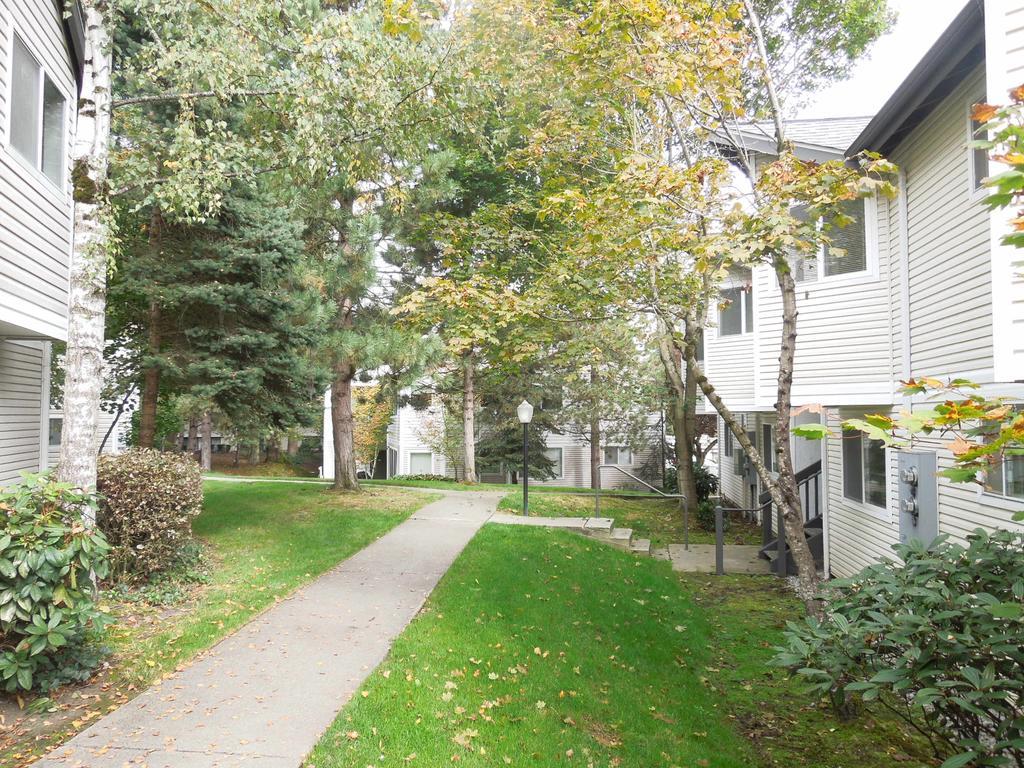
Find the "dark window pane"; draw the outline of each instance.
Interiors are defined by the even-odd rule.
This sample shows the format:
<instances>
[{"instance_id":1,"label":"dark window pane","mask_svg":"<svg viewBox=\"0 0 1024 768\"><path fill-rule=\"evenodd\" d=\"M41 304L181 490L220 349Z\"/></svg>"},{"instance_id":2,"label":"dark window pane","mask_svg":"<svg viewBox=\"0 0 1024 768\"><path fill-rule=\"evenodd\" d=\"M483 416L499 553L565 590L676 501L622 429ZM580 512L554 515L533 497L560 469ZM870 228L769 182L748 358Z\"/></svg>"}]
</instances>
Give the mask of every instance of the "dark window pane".
<instances>
[{"instance_id":1,"label":"dark window pane","mask_svg":"<svg viewBox=\"0 0 1024 768\"><path fill-rule=\"evenodd\" d=\"M996 464L988 471L987 486L989 490L998 494L1016 498L1024 498L1024 456L1007 456L1002 464Z\"/></svg>"},{"instance_id":2,"label":"dark window pane","mask_svg":"<svg viewBox=\"0 0 1024 768\"><path fill-rule=\"evenodd\" d=\"M773 428L769 423L762 425L762 457L767 469L774 472L774 451Z\"/></svg>"},{"instance_id":3,"label":"dark window pane","mask_svg":"<svg viewBox=\"0 0 1024 768\"><path fill-rule=\"evenodd\" d=\"M44 80L42 125L42 171L50 180L59 185L63 181L65 104L64 97L47 76Z\"/></svg>"},{"instance_id":4,"label":"dark window pane","mask_svg":"<svg viewBox=\"0 0 1024 768\"><path fill-rule=\"evenodd\" d=\"M865 271L867 267L865 214L866 208L864 200L859 199L841 203L842 212L855 219L844 227L828 226L827 232L832 241L831 245L825 247L823 259L825 276L841 275Z\"/></svg>"},{"instance_id":5,"label":"dark window pane","mask_svg":"<svg viewBox=\"0 0 1024 768\"><path fill-rule=\"evenodd\" d=\"M884 443L878 440L862 439L864 453L865 501L871 505L883 508L887 507L886 470L886 461Z\"/></svg>"},{"instance_id":6,"label":"dark window pane","mask_svg":"<svg viewBox=\"0 0 1024 768\"><path fill-rule=\"evenodd\" d=\"M842 438L843 454L843 491L845 497L858 501L863 501L862 441L862 434L858 433L845 433Z\"/></svg>"},{"instance_id":7,"label":"dark window pane","mask_svg":"<svg viewBox=\"0 0 1024 768\"><path fill-rule=\"evenodd\" d=\"M732 457L734 452L733 439L733 435L731 431L728 427L723 427L723 449L725 457Z\"/></svg>"},{"instance_id":8,"label":"dark window pane","mask_svg":"<svg viewBox=\"0 0 1024 768\"><path fill-rule=\"evenodd\" d=\"M719 332L720 336L731 335L737 335L743 333L742 318L742 291L738 287L721 290L722 304L719 322Z\"/></svg>"},{"instance_id":9,"label":"dark window pane","mask_svg":"<svg viewBox=\"0 0 1024 768\"><path fill-rule=\"evenodd\" d=\"M40 67L19 37L14 35L14 46L11 97L11 114L10 143L12 147L35 167L38 163L40 107L39 100L39 87Z\"/></svg>"},{"instance_id":10,"label":"dark window pane","mask_svg":"<svg viewBox=\"0 0 1024 768\"><path fill-rule=\"evenodd\" d=\"M61 442L62 430L62 418L49 418L49 431L48 442L49 446L54 447L59 446Z\"/></svg>"}]
</instances>

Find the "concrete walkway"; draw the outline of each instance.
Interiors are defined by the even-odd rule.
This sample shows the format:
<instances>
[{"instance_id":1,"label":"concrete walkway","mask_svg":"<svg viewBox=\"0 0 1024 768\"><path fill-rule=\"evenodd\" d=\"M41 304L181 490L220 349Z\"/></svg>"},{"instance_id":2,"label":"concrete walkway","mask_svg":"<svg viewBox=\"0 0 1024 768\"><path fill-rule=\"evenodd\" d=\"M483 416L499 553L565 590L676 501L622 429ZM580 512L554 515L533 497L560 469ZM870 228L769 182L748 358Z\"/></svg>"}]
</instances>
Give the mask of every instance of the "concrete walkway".
<instances>
[{"instance_id":1,"label":"concrete walkway","mask_svg":"<svg viewBox=\"0 0 1024 768\"><path fill-rule=\"evenodd\" d=\"M150 768L297 768L338 712L387 653L394 638L406 627L458 554L493 513L503 493L453 492L419 510L408 520L286 600L266 611L188 666L99 721L36 764L42 768L146 766Z\"/></svg>"}]
</instances>

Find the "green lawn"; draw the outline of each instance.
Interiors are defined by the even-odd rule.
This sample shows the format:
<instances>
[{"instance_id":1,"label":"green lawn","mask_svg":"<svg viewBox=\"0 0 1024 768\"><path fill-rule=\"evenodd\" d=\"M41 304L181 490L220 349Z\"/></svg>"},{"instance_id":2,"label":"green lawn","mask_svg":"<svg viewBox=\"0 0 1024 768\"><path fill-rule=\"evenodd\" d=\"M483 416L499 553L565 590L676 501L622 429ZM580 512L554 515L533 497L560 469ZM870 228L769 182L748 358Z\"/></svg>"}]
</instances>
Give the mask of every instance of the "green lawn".
<instances>
[{"instance_id":1,"label":"green lawn","mask_svg":"<svg viewBox=\"0 0 1024 768\"><path fill-rule=\"evenodd\" d=\"M408 766L534 766L575 765L599 768L725 768L774 765L825 768L875 768L884 765L922 766L912 755L917 746L891 725L871 720L847 725L804 703L790 684L765 666L784 621L800 608L769 578L681 579L663 562L634 557L570 533L490 525L484 528L453 566L419 615L306 760L308 768L404 768Z\"/></svg>"},{"instance_id":2,"label":"green lawn","mask_svg":"<svg viewBox=\"0 0 1024 768\"><path fill-rule=\"evenodd\" d=\"M54 696L54 710L46 714L49 726L37 719L24 722L0 735L0 766L20 765L50 744L69 736L109 708L132 697L162 675L183 664L281 598L375 540L438 495L387 488L368 489L360 494L337 493L318 485L255 483L251 484L209 481L205 486L204 512L193 523L194 533L204 541L209 562L208 583L199 587L182 603L170 606L151 606L134 599L112 599L117 593L108 593L105 603L118 618L105 640L112 650L111 669L83 692L72 685ZM94 700L78 694L97 695Z\"/></svg>"},{"instance_id":3,"label":"green lawn","mask_svg":"<svg viewBox=\"0 0 1024 768\"><path fill-rule=\"evenodd\" d=\"M615 526L632 528L636 537L651 539L655 548L684 542L684 519L676 501L653 498L623 498L602 496L600 504L600 516L614 518ZM585 495L549 493L545 494L530 494L530 516L561 517L585 517L595 515L594 497ZM735 520L730 522L725 543L736 544L761 544L761 535L758 525ZM701 529L692 515L689 522L690 543L714 544L714 534ZM499 504L499 509L522 513L522 493L509 493Z\"/></svg>"}]
</instances>

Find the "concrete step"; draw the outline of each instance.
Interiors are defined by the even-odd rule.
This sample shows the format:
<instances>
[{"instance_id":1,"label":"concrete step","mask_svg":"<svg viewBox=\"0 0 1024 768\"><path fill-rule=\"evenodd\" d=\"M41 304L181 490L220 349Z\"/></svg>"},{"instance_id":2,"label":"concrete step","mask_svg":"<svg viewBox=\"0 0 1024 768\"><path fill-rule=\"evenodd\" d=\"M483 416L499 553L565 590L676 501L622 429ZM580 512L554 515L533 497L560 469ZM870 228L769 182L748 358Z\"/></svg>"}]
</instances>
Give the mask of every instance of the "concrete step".
<instances>
[{"instance_id":1,"label":"concrete step","mask_svg":"<svg viewBox=\"0 0 1024 768\"><path fill-rule=\"evenodd\" d=\"M669 549L666 547L660 547L658 548L652 548L650 552L650 556L658 560L669 561L671 558Z\"/></svg>"},{"instance_id":2,"label":"concrete step","mask_svg":"<svg viewBox=\"0 0 1024 768\"><path fill-rule=\"evenodd\" d=\"M586 533L593 535L609 534L614 526L614 520L610 518L589 517L585 519L583 528Z\"/></svg>"},{"instance_id":3,"label":"concrete step","mask_svg":"<svg viewBox=\"0 0 1024 768\"><path fill-rule=\"evenodd\" d=\"M630 544L630 551L634 553L649 556L651 555L651 543L650 539L633 539Z\"/></svg>"},{"instance_id":4,"label":"concrete step","mask_svg":"<svg viewBox=\"0 0 1024 768\"><path fill-rule=\"evenodd\" d=\"M633 530L629 528L613 528L608 536L608 543L625 550L629 550L631 545Z\"/></svg>"}]
</instances>

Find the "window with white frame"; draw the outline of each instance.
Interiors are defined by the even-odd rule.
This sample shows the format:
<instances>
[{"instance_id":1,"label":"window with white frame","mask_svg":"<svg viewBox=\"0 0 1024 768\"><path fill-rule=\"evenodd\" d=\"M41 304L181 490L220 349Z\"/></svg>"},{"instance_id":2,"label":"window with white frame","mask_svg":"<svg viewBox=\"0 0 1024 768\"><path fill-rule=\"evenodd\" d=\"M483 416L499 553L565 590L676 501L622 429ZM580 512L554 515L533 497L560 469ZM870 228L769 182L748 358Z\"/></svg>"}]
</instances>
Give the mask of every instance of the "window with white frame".
<instances>
[{"instance_id":1,"label":"window with white frame","mask_svg":"<svg viewBox=\"0 0 1024 768\"><path fill-rule=\"evenodd\" d=\"M989 155L986 149L973 147L968 144L968 159L970 171L970 182L972 192L979 192L983 187L983 180L989 176ZM973 119L973 104L984 102L986 98L985 91L981 90L967 103L967 120L968 142L972 142L983 137L979 133L982 123Z\"/></svg>"},{"instance_id":2,"label":"window with white frame","mask_svg":"<svg viewBox=\"0 0 1024 768\"><path fill-rule=\"evenodd\" d=\"M9 144L14 151L55 184L60 185L63 180L66 99L18 35L14 33L13 42Z\"/></svg>"},{"instance_id":3,"label":"window with white frame","mask_svg":"<svg viewBox=\"0 0 1024 768\"><path fill-rule=\"evenodd\" d=\"M732 457L734 454L734 437L732 431L723 423L722 439L723 453L725 457Z\"/></svg>"},{"instance_id":4,"label":"window with white frame","mask_svg":"<svg viewBox=\"0 0 1024 768\"><path fill-rule=\"evenodd\" d=\"M603 464L627 466L632 465L633 461L632 452L630 448L621 446L606 446L603 450Z\"/></svg>"},{"instance_id":5,"label":"window with white frame","mask_svg":"<svg viewBox=\"0 0 1024 768\"><path fill-rule=\"evenodd\" d=\"M719 336L725 336L752 333L754 324L753 315L753 300L752 277L750 270L746 270L744 274L745 279L743 283L723 288L720 292L721 300L719 307Z\"/></svg>"},{"instance_id":6,"label":"window with white frame","mask_svg":"<svg viewBox=\"0 0 1024 768\"><path fill-rule=\"evenodd\" d=\"M869 198L844 201L839 206L843 220L824 221L821 225L825 230L831 242L823 245L812 253L793 253L792 258L793 279L798 283L814 282L820 279L867 272L871 265L870 221L875 212L875 201ZM806 221L808 215L806 206L798 206L792 210L792 216Z\"/></svg>"},{"instance_id":7,"label":"window with white frame","mask_svg":"<svg viewBox=\"0 0 1024 768\"><path fill-rule=\"evenodd\" d=\"M545 449L544 454L552 463L552 470L554 479L559 479L563 477L563 448L555 447L557 448L549 448Z\"/></svg>"},{"instance_id":8,"label":"window with white frame","mask_svg":"<svg viewBox=\"0 0 1024 768\"><path fill-rule=\"evenodd\" d=\"M880 440L869 439L863 432L845 432L842 437L843 471L843 493L846 498L884 509L887 505L886 464L886 453L884 443Z\"/></svg>"}]
</instances>

